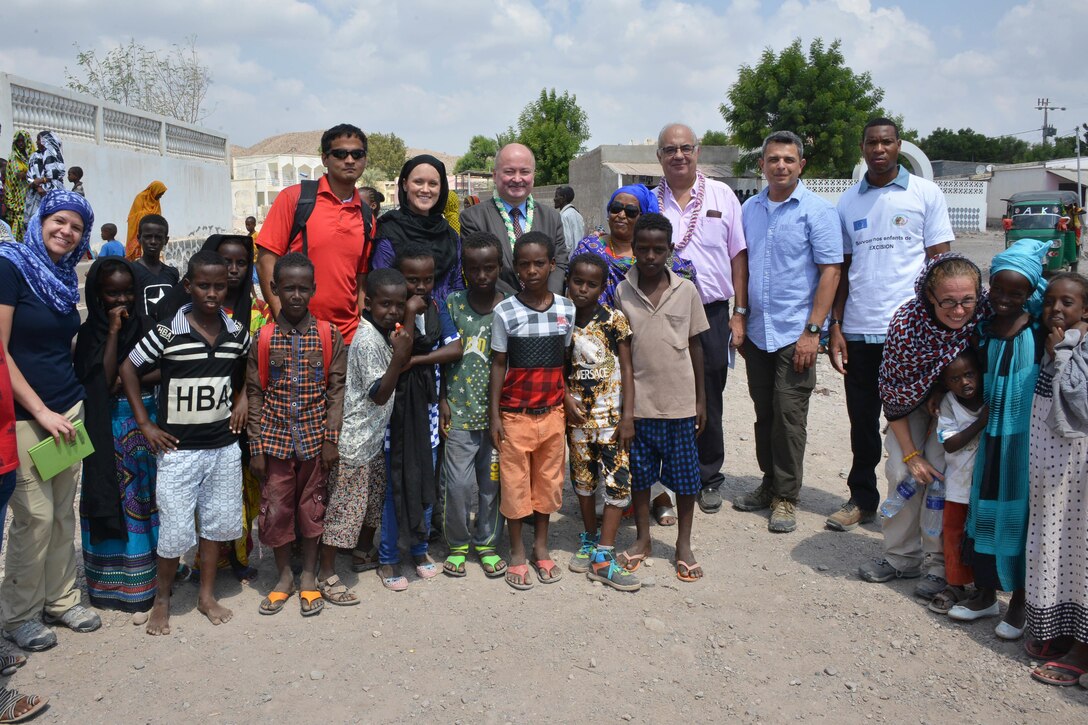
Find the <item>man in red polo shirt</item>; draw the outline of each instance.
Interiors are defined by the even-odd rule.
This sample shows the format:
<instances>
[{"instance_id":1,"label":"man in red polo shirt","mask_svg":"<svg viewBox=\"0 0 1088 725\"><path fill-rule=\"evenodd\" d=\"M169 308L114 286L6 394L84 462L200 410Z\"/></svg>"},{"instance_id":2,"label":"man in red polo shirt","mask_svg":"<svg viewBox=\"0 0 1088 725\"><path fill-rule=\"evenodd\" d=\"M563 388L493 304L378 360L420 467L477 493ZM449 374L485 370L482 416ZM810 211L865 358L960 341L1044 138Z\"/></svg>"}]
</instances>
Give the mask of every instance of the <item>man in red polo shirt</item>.
<instances>
[{"instance_id":1,"label":"man in red polo shirt","mask_svg":"<svg viewBox=\"0 0 1088 725\"><path fill-rule=\"evenodd\" d=\"M322 162L328 171L318 182L316 203L306 225L307 255L314 262L316 290L309 307L314 317L335 324L349 345L357 327L363 299L372 239L366 236L360 197L354 185L367 165L367 139L361 129L349 124L340 124L326 131L321 138ZM270 306L273 319L279 314L280 302L270 289L275 262L288 251L302 251L302 233L289 240L302 185L294 185L282 191L275 199L256 241L258 249L258 273L263 296Z\"/></svg>"}]
</instances>

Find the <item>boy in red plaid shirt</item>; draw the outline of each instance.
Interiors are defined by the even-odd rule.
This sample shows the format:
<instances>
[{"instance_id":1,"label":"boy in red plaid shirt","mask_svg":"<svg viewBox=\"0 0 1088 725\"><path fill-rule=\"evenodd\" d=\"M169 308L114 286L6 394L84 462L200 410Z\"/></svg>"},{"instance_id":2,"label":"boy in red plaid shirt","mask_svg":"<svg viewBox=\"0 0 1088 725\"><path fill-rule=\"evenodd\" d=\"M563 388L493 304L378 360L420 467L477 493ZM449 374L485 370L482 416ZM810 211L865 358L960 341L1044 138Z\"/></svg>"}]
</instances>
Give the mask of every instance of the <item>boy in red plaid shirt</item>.
<instances>
[{"instance_id":1,"label":"boy in red plaid shirt","mask_svg":"<svg viewBox=\"0 0 1088 725\"><path fill-rule=\"evenodd\" d=\"M541 583L555 583L563 573L551 558L547 544L549 517L561 507L566 446L564 406L565 386L564 365L574 326L575 308L570 299L550 292L546 283L555 267L555 243L541 232L525 232L514 245L512 261L523 290L495 306L492 327L492 365L490 377L489 406L491 435L499 455L501 503L500 512L507 518L511 544L506 580L515 590L532 588L521 531L523 517L535 517L535 538L531 560Z\"/></svg>"},{"instance_id":2,"label":"boy in red plaid shirt","mask_svg":"<svg viewBox=\"0 0 1088 725\"><path fill-rule=\"evenodd\" d=\"M251 470L262 482L259 528L261 542L273 548L280 579L259 607L262 614L278 613L295 589L290 557L297 530L302 536L303 568L301 575L300 607L303 617L318 614L324 605L323 595L333 598L345 593L319 588L316 578L318 543L323 532L328 468L338 459L337 445L342 419L347 357L342 335L328 322L315 320L307 308L315 290L313 263L302 254L291 253L280 258L275 265L272 288L282 305L276 321L265 326L250 349L247 373L248 429L251 453Z\"/></svg>"}]
</instances>

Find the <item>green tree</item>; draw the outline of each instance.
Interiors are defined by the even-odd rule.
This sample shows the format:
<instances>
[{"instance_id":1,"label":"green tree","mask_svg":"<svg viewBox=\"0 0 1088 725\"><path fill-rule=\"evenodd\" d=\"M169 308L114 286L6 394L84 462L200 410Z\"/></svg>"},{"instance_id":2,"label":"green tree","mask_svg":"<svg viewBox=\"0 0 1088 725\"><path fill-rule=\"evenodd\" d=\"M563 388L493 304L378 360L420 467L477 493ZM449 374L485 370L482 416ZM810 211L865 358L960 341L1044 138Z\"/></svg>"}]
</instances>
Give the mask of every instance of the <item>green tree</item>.
<instances>
[{"instance_id":1,"label":"green tree","mask_svg":"<svg viewBox=\"0 0 1088 725\"><path fill-rule=\"evenodd\" d=\"M196 36L190 36L184 45L174 44L169 51L154 51L130 38L128 42L101 55L94 51L84 51L76 44L78 68L75 75L65 67L66 84L73 90L116 103L196 124L211 112L203 105L212 80L209 68L201 63L196 48Z\"/></svg>"},{"instance_id":2,"label":"green tree","mask_svg":"<svg viewBox=\"0 0 1088 725\"><path fill-rule=\"evenodd\" d=\"M954 132L950 129L938 127L918 144L930 159L1007 163L1013 163L1028 154L1031 149L1029 142L1011 136L991 137L967 128Z\"/></svg>"},{"instance_id":3,"label":"green tree","mask_svg":"<svg viewBox=\"0 0 1088 725\"><path fill-rule=\"evenodd\" d=\"M532 149L536 159L536 183L540 185L566 183L568 179L568 165L571 159L584 149L584 144L590 137L587 116L577 103L575 95L564 92L560 97L555 90L542 89L539 97L525 106L518 119L518 141Z\"/></svg>"},{"instance_id":4,"label":"green tree","mask_svg":"<svg viewBox=\"0 0 1088 725\"><path fill-rule=\"evenodd\" d=\"M806 55L799 38L777 54L767 47L756 66L741 65L737 82L727 92L727 102L720 105L719 110L730 128L733 143L751 151L741 156L737 171L754 170L763 138L774 130L791 130L805 140L806 176L847 178L860 157L860 137L865 124L870 118L889 115L881 106L885 91L873 84L870 73L857 74L845 64L839 39L826 48L821 38L813 40Z\"/></svg>"},{"instance_id":5,"label":"green tree","mask_svg":"<svg viewBox=\"0 0 1088 725\"><path fill-rule=\"evenodd\" d=\"M499 147L496 139L481 135L474 135L470 141L467 152L459 159L454 169L454 173L462 173L468 171L484 171L489 172L493 170L494 158Z\"/></svg>"},{"instance_id":6,"label":"green tree","mask_svg":"<svg viewBox=\"0 0 1088 725\"><path fill-rule=\"evenodd\" d=\"M702 137L699 142L701 146L723 146L730 145L730 139L728 134L723 131L708 130Z\"/></svg>"},{"instance_id":7,"label":"green tree","mask_svg":"<svg viewBox=\"0 0 1088 725\"><path fill-rule=\"evenodd\" d=\"M378 132L368 134L368 168L376 169L384 174L384 179L396 179L399 175L402 167L407 159L407 153L404 141L394 133L387 134Z\"/></svg>"}]
</instances>

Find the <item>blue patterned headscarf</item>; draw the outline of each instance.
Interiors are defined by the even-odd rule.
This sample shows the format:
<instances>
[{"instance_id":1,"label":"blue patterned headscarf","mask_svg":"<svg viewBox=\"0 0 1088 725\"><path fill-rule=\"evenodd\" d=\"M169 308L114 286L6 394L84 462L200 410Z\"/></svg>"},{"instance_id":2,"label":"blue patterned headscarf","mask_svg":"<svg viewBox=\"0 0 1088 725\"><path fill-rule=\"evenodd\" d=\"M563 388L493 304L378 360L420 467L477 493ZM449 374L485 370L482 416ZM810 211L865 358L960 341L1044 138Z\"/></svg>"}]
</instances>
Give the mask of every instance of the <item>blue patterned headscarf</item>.
<instances>
[{"instance_id":1,"label":"blue patterned headscarf","mask_svg":"<svg viewBox=\"0 0 1088 725\"><path fill-rule=\"evenodd\" d=\"M638 199L641 213L659 213L659 204L656 195L643 184L635 184L620 187L613 192L605 208L606 219L608 212L607 208L618 194L628 194Z\"/></svg>"},{"instance_id":2,"label":"blue patterned headscarf","mask_svg":"<svg viewBox=\"0 0 1088 725\"><path fill-rule=\"evenodd\" d=\"M91 206L83 196L66 190L52 190L43 197L37 213L29 220L23 243L0 243L0 256L9 260L18 267L34 294L45 304L58 313L66 314L74 310L79 300L78 278L75 267L90 248L90 237L93 230L94 216ZM42 230L43 220L53 214L64 210L73 211L80 215L84 224L83 235L74 249L54 263L45 246Z\"/></svg>"},{"instance_id":3,"label":"blue patterned headscarf","mask_svg":"<svg viewBox=\"0 0 1088 725\"><path fill-rule=\"evenodd\" d=\"M989 273L991 278L1000 271L1012 271L1026 278L1035 290L1025 304L1025 309L1035 318L1041 314L1043 297L1047 284L1043 274L1043 265L1047 251L1052 246L1049 241L1025 238L1017 241L1004 251L994 256Z\"/></svg>"}]
</instances>

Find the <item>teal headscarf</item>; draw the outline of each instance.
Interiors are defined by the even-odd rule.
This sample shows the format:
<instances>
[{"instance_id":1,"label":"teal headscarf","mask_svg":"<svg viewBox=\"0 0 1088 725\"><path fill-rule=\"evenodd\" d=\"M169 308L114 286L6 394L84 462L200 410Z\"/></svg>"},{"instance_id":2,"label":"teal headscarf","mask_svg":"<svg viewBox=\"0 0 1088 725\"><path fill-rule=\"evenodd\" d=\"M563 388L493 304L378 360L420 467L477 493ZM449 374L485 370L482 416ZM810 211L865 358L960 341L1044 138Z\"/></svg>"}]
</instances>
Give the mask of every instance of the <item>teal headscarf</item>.
<instances>
[{"instance_id":1,"label":"teal headscarf","mask_svg":"<svg viewBox=\"0 0 1088 725\"><path fill-rule=\"evenodd\" d=\"M1034 239L1022 239L1017 241L1004 251L994 256L991 264L990 277L1001 271L1013 271L1026 278L1034 288L1034 292L1025 304L1025 309L1035 318L1041 314L1043 297L1047 284L1043 274L1043 264L1047 250L1051 247L1051 242Z\"/></svg>"}]
</instances>

